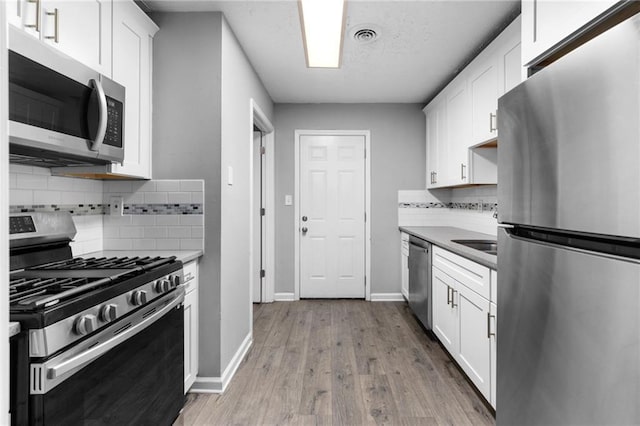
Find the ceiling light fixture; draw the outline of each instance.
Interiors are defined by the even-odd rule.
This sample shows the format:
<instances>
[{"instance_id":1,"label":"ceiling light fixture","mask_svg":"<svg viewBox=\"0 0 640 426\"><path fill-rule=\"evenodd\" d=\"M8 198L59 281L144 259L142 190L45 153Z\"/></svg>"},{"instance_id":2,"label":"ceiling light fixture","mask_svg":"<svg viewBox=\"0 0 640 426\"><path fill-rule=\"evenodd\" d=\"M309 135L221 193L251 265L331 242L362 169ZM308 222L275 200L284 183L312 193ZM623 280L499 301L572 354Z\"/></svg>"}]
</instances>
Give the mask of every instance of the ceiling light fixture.
<instances>
[{"instance_id":1,"label":"ceiling light fixture","mask_svg":"<svg viewBox=\"0 0 640 426\"><path fill-rule=\"evenodd\" d=\"M341 63L341 56L344 28L344 23L346 4L345 0L299 0L299 10L301 19L307 66L311 68L339 68Z\"/></svg>"}]
</instances>

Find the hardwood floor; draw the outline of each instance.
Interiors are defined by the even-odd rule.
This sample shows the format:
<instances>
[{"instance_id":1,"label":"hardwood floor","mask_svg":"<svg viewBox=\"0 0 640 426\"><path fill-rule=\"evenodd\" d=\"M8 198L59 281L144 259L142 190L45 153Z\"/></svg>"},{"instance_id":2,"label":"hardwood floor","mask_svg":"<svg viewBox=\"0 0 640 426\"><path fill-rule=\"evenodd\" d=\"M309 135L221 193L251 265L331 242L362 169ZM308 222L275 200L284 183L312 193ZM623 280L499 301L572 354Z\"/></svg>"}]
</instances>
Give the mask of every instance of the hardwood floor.
<instances>
[{"instance_id":1,"label":"hardwood floor","mask_svg":"<svg viewBox=\"0 0 640 426\"><path fill-rule=\"evenodd\" d=\"M437 342L431 341L420 327L405 303L395 302L391 303L339 300L306 300L302 301L254 305L254 338L253 345L224 394L189 394L185 409L174 425L351 425L374 424L415 425L493 425L494 418L474 390Z\"/></svg>"}]
</instances>

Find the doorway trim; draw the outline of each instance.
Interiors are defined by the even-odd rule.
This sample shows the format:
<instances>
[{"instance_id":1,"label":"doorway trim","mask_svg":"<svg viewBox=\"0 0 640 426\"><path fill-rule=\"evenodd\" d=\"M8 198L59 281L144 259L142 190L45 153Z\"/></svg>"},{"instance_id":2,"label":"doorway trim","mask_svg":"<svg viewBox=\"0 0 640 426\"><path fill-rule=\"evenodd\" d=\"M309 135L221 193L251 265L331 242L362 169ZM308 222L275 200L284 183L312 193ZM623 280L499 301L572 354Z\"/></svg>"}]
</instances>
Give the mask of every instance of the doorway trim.
<instances>
[{"instance_id":1,"label":"doorway trim","mask_svg":"<svg viewBox=\"0 0 640 426\"><path fill-rule=\"evenodd\" d=\"M299 202L300 198L300 136L320 136L324 135L339 136L363 136L365 139L365 213L366 217L365 224L365 300L371 301L371 244L371 167L370 130L304 130L296 129L294 139L295 172L294 181L294 239L295 243L294 264L294 300L300 300L300 206Z\"/></svg>"},{"instance_id":2,"label":"doorway trim","mask_svg":"<svg viewBox=\"0 0 640 426\"><path fill-rule=\"evenodd\" d=\"M275 189L274 159L275 149L274 127L271 122L255 100L250 98L250 114L251 120L249 128L250 157L250 207L249 244L252 248L254 235L253 222L253 216L259 207L254 206L254 197L253 178L254 174L253 153L253 132L254 126L264 132L265 160L265 175L266 181L264 186L265 190L263 197L265 205L265 238L261 248L266 251L264 264L265 274L262 291L262 303L274 301L275 283L275 201L274 197ZM254 274L250 273L249 285L250 289L251 327L253 323L253 302ZM253 265L253 259L255 255L251 247L249 257L250 272Z\"/></svg>"}]
</instances>

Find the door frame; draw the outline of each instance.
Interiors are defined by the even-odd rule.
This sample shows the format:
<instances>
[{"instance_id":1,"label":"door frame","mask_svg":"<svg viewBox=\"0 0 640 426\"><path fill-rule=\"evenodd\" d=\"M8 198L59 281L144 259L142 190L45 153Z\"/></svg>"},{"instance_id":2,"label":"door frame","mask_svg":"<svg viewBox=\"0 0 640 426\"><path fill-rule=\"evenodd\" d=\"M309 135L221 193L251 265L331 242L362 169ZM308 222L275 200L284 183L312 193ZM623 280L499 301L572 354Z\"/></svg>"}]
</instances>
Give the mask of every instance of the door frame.
<instances>
[{"instance_id":1,"label":"door frame","mask_svg":"<svg viewBox=\"0 0 640 426\"><path fill-rule=\"evenodd\" d=\"M249 198L250 202L249 235L249 276L251 316L251 324L253 324L252 317L253 307L253 291L255 278L252 272L253 262L255 254L253 248L254 235L253 216L260 207L254 205L254 190L253 186L254 168L253 150L254 142L253 130L254 126L264 132L265 160L265 177L263 198L265 211L265 218L264 222L265 230L262 245L265 275L262 285L262 303L274 301L275 285L275 201L274 197L275 191L274 157L275 151L274 127L255 100L250 98L250 112L251 122L248 130L250 147L249 152L250 166L250 189Z\"/></svg>"},{"instance_id":2,"label":"door frame","mask_svg":"<svg viewBox=\"0 0 640 426\"><path fill-rule=\"evenodd\" d=\"M296 129L294 140L295 172L294 180L295 184L294 191L294 233L295 237L294 268L294 300L300 300L300 206L299 202L300 198L300 136L363 136L365 140L365 246L365 300L370 301L371 299L371 224L371 173L370 160L371 156L370 141L370 130L306 130Z\"/></svg>"}]
</instances>

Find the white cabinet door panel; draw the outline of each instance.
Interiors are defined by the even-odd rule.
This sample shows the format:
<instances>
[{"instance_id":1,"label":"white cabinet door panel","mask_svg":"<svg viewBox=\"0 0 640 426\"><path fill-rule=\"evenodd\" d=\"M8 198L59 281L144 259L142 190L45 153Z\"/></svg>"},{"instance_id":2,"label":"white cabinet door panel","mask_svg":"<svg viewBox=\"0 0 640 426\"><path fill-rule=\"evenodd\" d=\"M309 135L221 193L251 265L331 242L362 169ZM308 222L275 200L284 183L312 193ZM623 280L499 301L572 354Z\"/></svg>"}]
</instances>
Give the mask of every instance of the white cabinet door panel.
<instances>
[{"instance_id":1,"label":"white cabinet door panel","mask_svg":"<svg viewBox=\"0 0 640 426\"><path fill-rule=\"evenodd\" d=\"M489 316L489 301L475 293L461 286L457 299L459 314L459 340L458 359L462 368L488 401L490 399L491 381L490 357L491 343L488 327Z\"/></svg>"},{"instance_id":2,"label":"white cabinet door panel","mask_svg":"<svg viewBox=\"0 0 640 426\"><path fill-rule=\"evenodd\" d=\"M452 297L455 284L453 279L443 272L436 268L432 268L432 287L433 331L443 344L454 356L457 352L458 340L458 326L457 309L453 306L454 302Z\"/></svg>"},{"instance_id":3,"label":"white cabinet door panel","mask_svg":"<svg viewBox=\"0 0 640 426\"><path fill-rule=\"evenodd\" d=\"M498 86L498 71L495 59L492 55L486 61L475 66L470 77L471 109L472 144L474 145L491 139L496 137L497 133L497 128L495 118L497 110Z\"/></svg>"}]
</instances>

